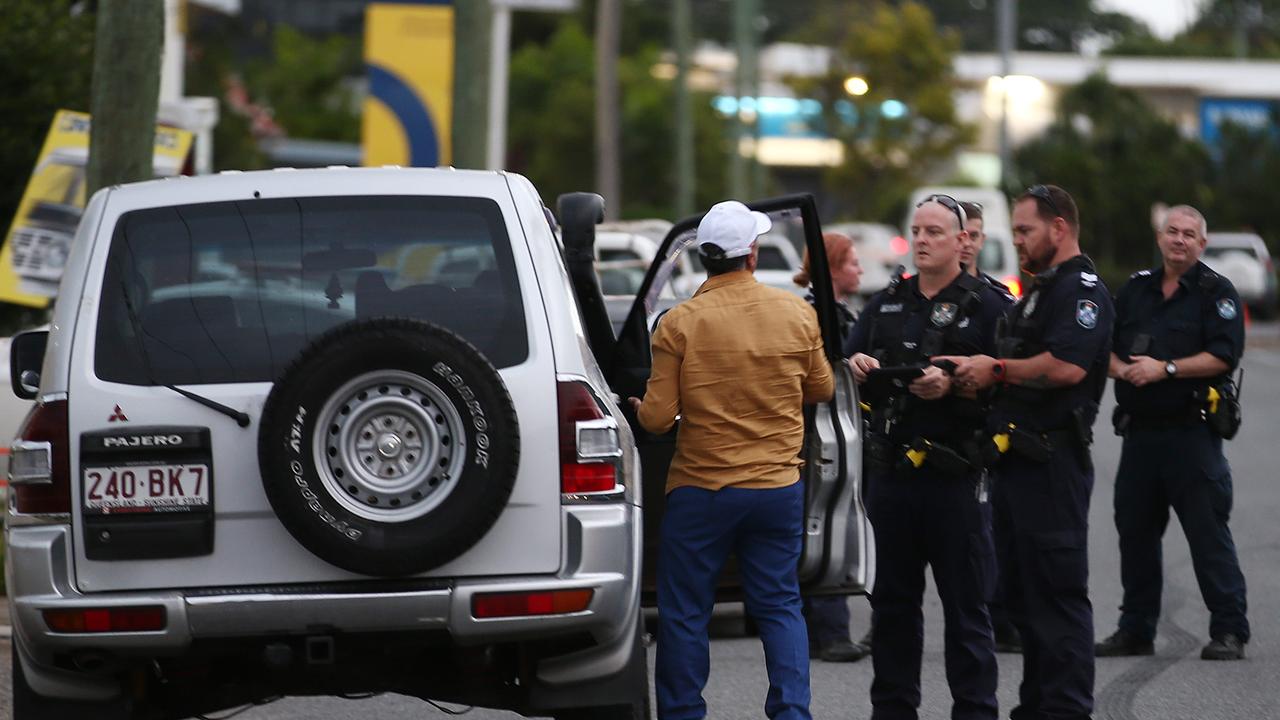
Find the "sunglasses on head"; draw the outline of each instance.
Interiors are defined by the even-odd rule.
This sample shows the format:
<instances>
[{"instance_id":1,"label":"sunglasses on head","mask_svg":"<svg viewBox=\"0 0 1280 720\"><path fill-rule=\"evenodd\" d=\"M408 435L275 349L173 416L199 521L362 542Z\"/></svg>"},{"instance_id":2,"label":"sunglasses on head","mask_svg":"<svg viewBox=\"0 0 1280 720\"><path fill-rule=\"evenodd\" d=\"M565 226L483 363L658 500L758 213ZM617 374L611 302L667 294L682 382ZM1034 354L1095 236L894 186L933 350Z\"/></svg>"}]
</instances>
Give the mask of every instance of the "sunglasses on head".
<instances>
[{"instance_id":1,"label":"sunglasses on head","mask_svg":"<svg viewBox=\"0 0 1280 720\"><path fill-rule=\"evenodd\" d=\"M1038 184L1026 189L1025 194L1044 202L1048 207L1055 217L1064 217L1053 199L1052 194L1048 187L1042 184Z\"/></svg>"},{"instance_id":2,"label":"sunglasses on head","mask_svg":"<svg viewBox=\"0 0 1280 720\"><path fill-rule=\"evenodd\" d=\"M939 204L953 212L959 220L962 230L966 222L966 217L964 212L959 203L953 197L943 194L934 194L926 197L919 202L916 206L917 209L931 202L935 202Z\"/></svg>"}]
</instances>

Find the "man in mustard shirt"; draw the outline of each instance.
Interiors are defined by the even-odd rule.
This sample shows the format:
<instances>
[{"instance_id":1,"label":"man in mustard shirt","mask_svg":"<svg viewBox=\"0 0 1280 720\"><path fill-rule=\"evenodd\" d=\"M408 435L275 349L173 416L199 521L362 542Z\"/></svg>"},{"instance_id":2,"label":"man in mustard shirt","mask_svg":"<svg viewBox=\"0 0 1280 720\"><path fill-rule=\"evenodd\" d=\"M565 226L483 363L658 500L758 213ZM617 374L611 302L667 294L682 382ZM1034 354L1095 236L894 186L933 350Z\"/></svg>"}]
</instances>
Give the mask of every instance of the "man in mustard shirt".
<instances>
[{"instance_id":1,"label":"man in mustard shirt","mask_svg":"<svg viewBox=\"0 0 1280 720\"><path fill-rule=\"evenodd\" d=\"M736 554L748 611L757 623L765 652L769 686L764 708L769 718L808 720L810 697L807 638L797 579L797 565L802 546L804 491L800 478L804 404L830 400L835 387L814 310L799 296L758 283L753 276L757 261L757 237L771 229L770 218L733 200L714 205L699 224L696 243L709 277L692 298L668 312L656 328L652 343L652 372L643 402L630 398L644 429L665 434L680 417L676 451L668 475L658 563L657 598L660 618L655 681L660 720L694 720L707 715L702 693L709 673L709 625L717 578L730 554Z\"/></svg>"}]
</instances>

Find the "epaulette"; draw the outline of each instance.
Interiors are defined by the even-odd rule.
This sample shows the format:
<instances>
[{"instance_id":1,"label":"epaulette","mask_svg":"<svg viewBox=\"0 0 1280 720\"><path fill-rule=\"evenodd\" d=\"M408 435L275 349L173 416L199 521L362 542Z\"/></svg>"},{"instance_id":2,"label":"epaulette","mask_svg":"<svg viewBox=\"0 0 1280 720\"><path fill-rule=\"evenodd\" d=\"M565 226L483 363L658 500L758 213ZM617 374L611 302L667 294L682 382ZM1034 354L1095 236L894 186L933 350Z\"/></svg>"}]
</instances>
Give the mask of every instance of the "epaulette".
<instances>
[{"instance_id":1,"label":"epaulette","mask_svg":"<svg viewBox=\"0 0 1280 720\"><path fill-rule=\"evenodd\" d=\"M1200 269L1200 276L1198 282L1201 289L1206 291L1210 291L1215 289L1221 285L1224 279L1221 275L1206 266Z\"/></svg>"},{"instance_id":2,"label":"epaulette","mask_svg":"<svg viewBox=\"0 0 1280 720\"><path fill-rule=\"evenodd\" d=\"M1133 273L1130 277L1130 279L1135 279L1141 277L1146 277L1152 275L1152 269L1143 269Z\"/></svg>"},{"instance_id":3,"label":"epaulette","mask_svg":"<svg viewBox=\"0 0 1280 720\"><path fill-rule=\"evenodd\" d=\"M896 268L893 273L888 284L885 289L887 296L892 297L897 295L905 279L905 266L900 264Z\"/></svg>"},{"instance_id":4,"label":"epaulette","mask_svg":"<svg viewBox=\"0 0 1280 720\"><path fill-rule=\"evenodd\" d=\"M1095 273L1085 272L1082 271L1079 275L1081 284L1082 287L1089 288L1093 288L1097 286L1099 278Z\"/></svg>"}]
</instances>

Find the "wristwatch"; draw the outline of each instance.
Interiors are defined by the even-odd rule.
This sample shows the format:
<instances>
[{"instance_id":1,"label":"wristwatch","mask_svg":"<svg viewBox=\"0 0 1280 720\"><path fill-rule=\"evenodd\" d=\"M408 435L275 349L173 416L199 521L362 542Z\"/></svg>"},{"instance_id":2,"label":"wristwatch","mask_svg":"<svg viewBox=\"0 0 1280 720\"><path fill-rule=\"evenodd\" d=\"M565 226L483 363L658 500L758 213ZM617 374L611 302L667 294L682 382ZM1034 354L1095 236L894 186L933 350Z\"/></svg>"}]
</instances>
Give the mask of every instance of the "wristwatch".
<instances>
[{"instance_id":1,"label":"wristwatch","mask_svg":"<svg viewBox=\"0 0 1280 720\"><path fill-rule=\"evenodd\" d=\"M1177 368L1176 363L1172 360L1168 360L1165 364L1164 369L1167 377L1171 378L1175 376L1177 372Z\"/></svg>"}]
</instances>

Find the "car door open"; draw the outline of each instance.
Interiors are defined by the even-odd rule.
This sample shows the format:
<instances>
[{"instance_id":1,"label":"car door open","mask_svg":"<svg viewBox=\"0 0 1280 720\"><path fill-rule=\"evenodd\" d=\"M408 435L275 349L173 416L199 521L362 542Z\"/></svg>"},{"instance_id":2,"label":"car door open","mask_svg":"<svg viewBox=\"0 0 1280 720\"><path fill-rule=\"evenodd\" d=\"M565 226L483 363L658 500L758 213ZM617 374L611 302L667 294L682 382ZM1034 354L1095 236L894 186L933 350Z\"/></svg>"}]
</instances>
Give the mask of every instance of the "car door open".
<instances>
[{"instance_id":1,"label":"car door open","mask_svg":"<svg viewBox=\"0 0 1280 720\"><path fill-rule=\"evenodd\" d=\"M814 199L809 195L796 195L747 203L752 209L769 214L774 226L766 237L800 245L809 251L814 306L819 318L826 353L832 364L836 387L833 400L806 408L802 478L806 486L805 539L799 566L800 583L806 594L845 594L862 592L868 586L872 540L861 497L861 420L854 377L843 356L836 305ZM641 285L630 312L617 337L612 358L607 363L611 387L621 397L642 397L651 371L650 334L664 312L685 299L664 290L685 253L694 252L693 244L700 215L677 222L664 240ZM635 434L642 465L645 515L645 594L651 597L667 474L674 453L678 424L662 436L649 433L639 425L631 408L624 408ZM740 588L737 573L731 563L721 578L721 599L735 598Z\"/></svg>"}]
</instances>

